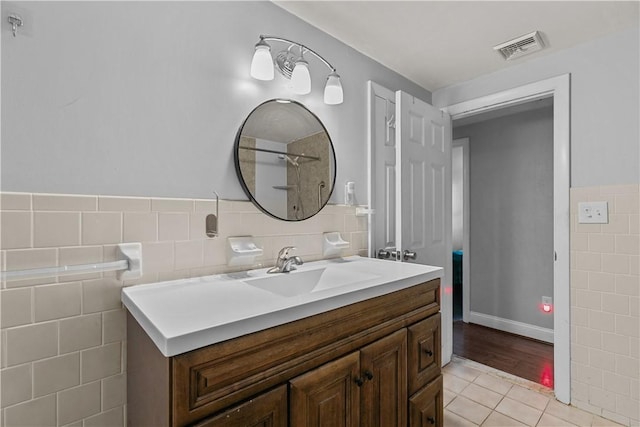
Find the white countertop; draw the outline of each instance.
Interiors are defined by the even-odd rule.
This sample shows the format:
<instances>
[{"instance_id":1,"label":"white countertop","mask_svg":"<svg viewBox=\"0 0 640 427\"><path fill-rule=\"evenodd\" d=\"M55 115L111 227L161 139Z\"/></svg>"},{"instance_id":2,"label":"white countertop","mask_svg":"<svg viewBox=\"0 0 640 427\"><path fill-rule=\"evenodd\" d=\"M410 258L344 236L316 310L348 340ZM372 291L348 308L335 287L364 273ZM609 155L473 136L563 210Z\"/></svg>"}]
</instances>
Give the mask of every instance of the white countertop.
<instances>
[{"instance_id":1,"label":"white countertop","mask_svg":"<svg viewBox=\"0 0 640 427\"><path fill-rule=\"evenodd\" d=\"M443 268L357 257L352 257L306 263L291 273L267 274L265 269L133 286L122 289L122 302L165 356L169 357L233 338L286 323L413 286L443 276ZM323 269L334 277L348 277L347 284L341 285L319 286L314 290L298 295L286 296L265 290L250 284L252 280L282 276L287 280L315 273L319 269Z\"/></svg>"}]
</instances>

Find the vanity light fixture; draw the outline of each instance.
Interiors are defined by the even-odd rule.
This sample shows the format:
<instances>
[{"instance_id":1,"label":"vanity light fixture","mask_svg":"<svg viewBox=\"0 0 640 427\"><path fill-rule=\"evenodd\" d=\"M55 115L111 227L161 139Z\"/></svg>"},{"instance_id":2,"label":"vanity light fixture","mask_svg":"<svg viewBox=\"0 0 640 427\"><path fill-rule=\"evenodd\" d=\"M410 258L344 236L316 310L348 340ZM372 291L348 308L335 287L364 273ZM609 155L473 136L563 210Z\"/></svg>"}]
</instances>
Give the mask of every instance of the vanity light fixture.
<instances>
[{"instance_id":1,"label":"vanity light fixture","mask_svg":"<svg viewBox=\"0 0 640 427\"><path fill-rule=\"evenodd\" d=\"M302 95L310 93L311 89L311 77L308 63L303 56L308 53L312 54L331 70L327 78L324 91L324 103L330 105L335 105L343 103L343 91L340 77L333 66L315 51L297 42L278 37L261 35L259 41L255 46L255 50L251 65L251 76L256 79L268 81L274 79L274 68L278 70L282 75L291 80L292 89L294 93ZM277 53L274 61L271 51L271 47L266 41L272 41L288 44L287 48Z\"/></svg>"}]
</instances>

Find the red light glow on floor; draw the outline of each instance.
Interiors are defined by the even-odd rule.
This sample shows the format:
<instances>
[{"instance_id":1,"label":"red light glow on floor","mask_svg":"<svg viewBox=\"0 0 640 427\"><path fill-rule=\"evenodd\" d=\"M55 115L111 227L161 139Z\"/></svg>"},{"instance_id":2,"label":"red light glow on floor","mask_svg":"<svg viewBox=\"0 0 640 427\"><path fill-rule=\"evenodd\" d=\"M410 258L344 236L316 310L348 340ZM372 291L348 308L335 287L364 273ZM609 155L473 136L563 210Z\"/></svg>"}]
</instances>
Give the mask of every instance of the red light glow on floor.
<instances>
[{"instance_id":1,"label":"red light glow on floor","mask_svg":"<svg viewBox=\"0 0 640 427\"><path fill-rule=\"evenodd\" d=\"M553 367L550 363L545 363L542 369L542 370L539 383L544 386L549 388L553 388L554 383L553 374Z\"/></svg>"}]
</instances>

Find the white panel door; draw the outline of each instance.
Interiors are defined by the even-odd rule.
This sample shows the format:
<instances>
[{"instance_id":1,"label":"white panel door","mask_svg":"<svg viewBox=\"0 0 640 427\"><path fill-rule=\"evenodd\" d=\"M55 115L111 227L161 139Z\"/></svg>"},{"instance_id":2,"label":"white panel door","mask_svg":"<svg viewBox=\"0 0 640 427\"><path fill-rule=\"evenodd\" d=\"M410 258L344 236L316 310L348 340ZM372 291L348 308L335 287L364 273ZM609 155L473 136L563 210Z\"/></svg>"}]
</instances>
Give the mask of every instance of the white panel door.
<instances>
[{"instance_id":1,"label":"white panel door","mask_svg":"<svg viewBox=\"0 0 640 427\"><path fill-rule=\"evenodd\" d=\"M396 165L399 165L396 186L396 204L397 250L401 252L403 261L444 267L445 272L441 288L441 295L443 364L449 363L452 353L452 251L451 236L452 232L451 159L451 121L450 116L429 104L399 90L396 94Z\"/></svg>"},{"instance_id":2,"label":"white panel door","mask_svg":"<svg viewBox=\"0 0 640 427\"><path fill-rule=\"evenodd\" d=\"M371 169L370 180L371 185L370 194L370 203L375 213L371 218L370 231L370 256L376 257L380 249L391 251L395 251L396 243L396 152L395 117L395 93L373 82L369 82L370 106L370 165Z\"/></svg>"}]
</instances>

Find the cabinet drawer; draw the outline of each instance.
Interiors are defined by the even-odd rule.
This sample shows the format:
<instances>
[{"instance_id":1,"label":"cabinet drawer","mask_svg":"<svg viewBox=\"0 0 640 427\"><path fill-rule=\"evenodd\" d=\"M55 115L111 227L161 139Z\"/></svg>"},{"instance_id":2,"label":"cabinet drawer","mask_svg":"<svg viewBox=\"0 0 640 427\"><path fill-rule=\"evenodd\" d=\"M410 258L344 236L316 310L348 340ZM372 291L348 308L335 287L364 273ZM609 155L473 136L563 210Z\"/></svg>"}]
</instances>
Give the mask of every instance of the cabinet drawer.
<instances>
[{"instance_id":1,"label":"cabinet drawer","mask_svg":"<svg viewBox=\"0 0 640 427\"><path fill-rule=\"evenodd\" d=\"M438 313L409 327L408 350L409 395L413 394L435 378L440 375L441 365L441 315Z\"/></svg>"},{"instance_id":2,"label":"cabinet drawer","mask_svg":"<svg viewBox=\"0 0 640 427\"><path fill-rule=\"evenodd\" d=\"M282 385L274 390L264 393L248 401L227 410L222 413L198 423L192 427L235 427L239 426L254 427L266 426L273 427L287 427L288 423L287 385Z\"/></svg>"},{"instance_id":3,"label":"cabinet drawer","mask_svg":"<svg viewBox=\"0 0 640 427\"><path fill-rule=\"evenodd\" d=\"M439 376L409 399L409 408L410 416L409 427L443 427L443 381L442 376Z\"/></svg>"}]
</instances>

